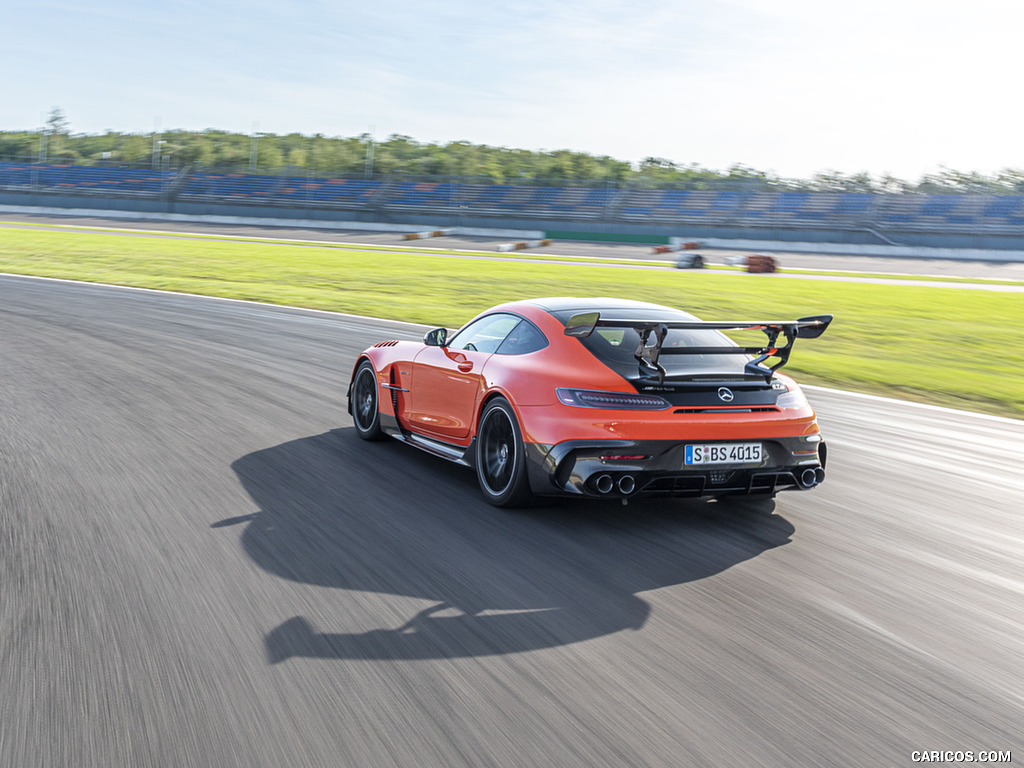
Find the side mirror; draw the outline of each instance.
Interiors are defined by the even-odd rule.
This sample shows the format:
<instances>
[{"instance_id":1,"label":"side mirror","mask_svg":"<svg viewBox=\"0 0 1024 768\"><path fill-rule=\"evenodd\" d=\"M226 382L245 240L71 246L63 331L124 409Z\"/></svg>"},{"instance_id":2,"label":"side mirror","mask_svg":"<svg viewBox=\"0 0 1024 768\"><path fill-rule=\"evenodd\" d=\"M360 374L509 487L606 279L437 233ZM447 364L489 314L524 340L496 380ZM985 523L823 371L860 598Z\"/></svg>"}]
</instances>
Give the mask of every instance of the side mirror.
<instances>
[{"instance_id":1,"label":"side mirror","mask_svg":"<svg viewBox=\"0 0 1024 768\"><path fill-rule=\"evenodd\" d=\"M428 346L433 346L442 347L446 346L448 332L446 328L441 327L433 329L426 333L423 339L423 343Z\"/></svg>"}]
</instances>

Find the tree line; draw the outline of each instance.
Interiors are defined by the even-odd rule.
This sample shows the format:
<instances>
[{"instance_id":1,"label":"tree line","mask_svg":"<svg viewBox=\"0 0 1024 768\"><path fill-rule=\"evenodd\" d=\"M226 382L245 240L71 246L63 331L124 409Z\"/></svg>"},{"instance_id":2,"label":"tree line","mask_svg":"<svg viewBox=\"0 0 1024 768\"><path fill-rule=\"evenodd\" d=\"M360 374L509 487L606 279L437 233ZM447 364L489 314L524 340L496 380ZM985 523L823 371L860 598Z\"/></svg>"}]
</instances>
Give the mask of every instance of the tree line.
<instances>
[{"instance_id":1,"label":"tree line","mask_svg":"<svg viewBox=\"0 0 1024 768\"><path fill-rule=\"evenodd\" d=\"M443 144L418 142L408 135L394 134L379 142L367 133L352 137L269 133L243 134L213 129L199 131L169 130L145 134L109 131L99 134L74 134L62 110L55 108L41 131L0 131L0 157L21 160L178 169L189 166L238 173L304 173L313 176L376 176L402 174L413 177L476 179L496 184L585 184L601 186L695 189L718 189L884 193L1024 194L1024 170L1007 169L991 176L945 169L913 181L864 173L819 172L808 179L789 179L738 164L722 171L650 156L636 165L610 157L569 150L535 151L454 141Z\"/></svg>"}]
</instances>

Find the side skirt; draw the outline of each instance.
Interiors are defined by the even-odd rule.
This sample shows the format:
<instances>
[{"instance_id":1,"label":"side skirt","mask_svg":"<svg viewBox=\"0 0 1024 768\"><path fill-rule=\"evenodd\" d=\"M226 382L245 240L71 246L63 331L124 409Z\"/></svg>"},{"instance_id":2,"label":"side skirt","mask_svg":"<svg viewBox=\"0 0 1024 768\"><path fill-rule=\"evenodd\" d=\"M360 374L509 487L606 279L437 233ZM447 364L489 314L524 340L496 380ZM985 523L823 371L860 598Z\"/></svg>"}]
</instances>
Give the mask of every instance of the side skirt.
<instances>
[{"instance_id":1,"label":"side skirt","mask_svg":"<svg viewBox=\"0 0 1024 768\"><path fill-rule=\"evenodd\" d=\"M383 430L392 437L400 441L411 445L427 453L464 466L473 467L474 463L473 459L475 446L475 438L467 447L451 445L442 441L422 436L404 429L400 423L392 414L381 414L381 425Z\"/></svg>"}]
</instances>

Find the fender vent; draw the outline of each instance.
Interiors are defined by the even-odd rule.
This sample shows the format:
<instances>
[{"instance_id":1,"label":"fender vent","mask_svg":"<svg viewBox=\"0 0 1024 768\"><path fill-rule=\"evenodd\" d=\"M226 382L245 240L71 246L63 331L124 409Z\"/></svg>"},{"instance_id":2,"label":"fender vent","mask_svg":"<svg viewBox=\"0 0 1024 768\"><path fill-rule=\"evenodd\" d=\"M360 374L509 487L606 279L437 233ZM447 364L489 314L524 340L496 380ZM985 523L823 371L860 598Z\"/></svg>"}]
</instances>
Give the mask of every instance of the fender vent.
<instances>
[{"instance_id":1,"label":"fender vent","mask_svg":"<svg viewBox=\"0 0 1024 768\"><path fill-rule=\"evenodd\" d=\"M392 387L390 392L392 403L393 411L397 419L399 413L399 392L393 388L396 384L395 366L391 366L389 373L389 382ZM382 342L386 345L389 342Z\"/></svg>"},{"instance_id":2,"label":"fender vent","mask_svg":"<svg viewBox=\"0 0 1024 768\"><path fill-rule=\"evenodd\" d=\"M373 348L385 347L389 347L397 345L399 343L398 340L388 340L386 341L379 342L372 345Z\"/></svg>"}]
</instances>

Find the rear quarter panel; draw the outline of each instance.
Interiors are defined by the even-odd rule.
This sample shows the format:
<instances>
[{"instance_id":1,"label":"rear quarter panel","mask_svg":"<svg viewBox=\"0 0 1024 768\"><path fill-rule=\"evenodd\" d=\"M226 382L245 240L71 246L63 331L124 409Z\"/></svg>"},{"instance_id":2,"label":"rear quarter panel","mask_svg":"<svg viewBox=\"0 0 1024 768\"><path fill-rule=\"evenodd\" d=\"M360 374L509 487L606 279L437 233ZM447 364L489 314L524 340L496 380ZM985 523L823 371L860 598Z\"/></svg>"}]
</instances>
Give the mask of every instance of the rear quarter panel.
<instances>
[{"instance_id":1,"label":"rear quarter panel","mask_svg":"<svg viewBox=\"0 0 1024 768\"><path fill-rule=\"evenodd\" d=\"M815 415L810 406L773 413L744 413L678 414L671 408L665 411L607 410L566 406L559 402L555 393L557 386L609 391L636 392L632 385L590 353L578 339L564 335L564 326L550 315L542 312L528 317L545 333L550 345L540 352L518 356L493 355L484 371L489 391L503 394L517 410L525 441L549 446L567 440L733 440L807 435L819 432Z\"/></svg>"}]
</instances>

